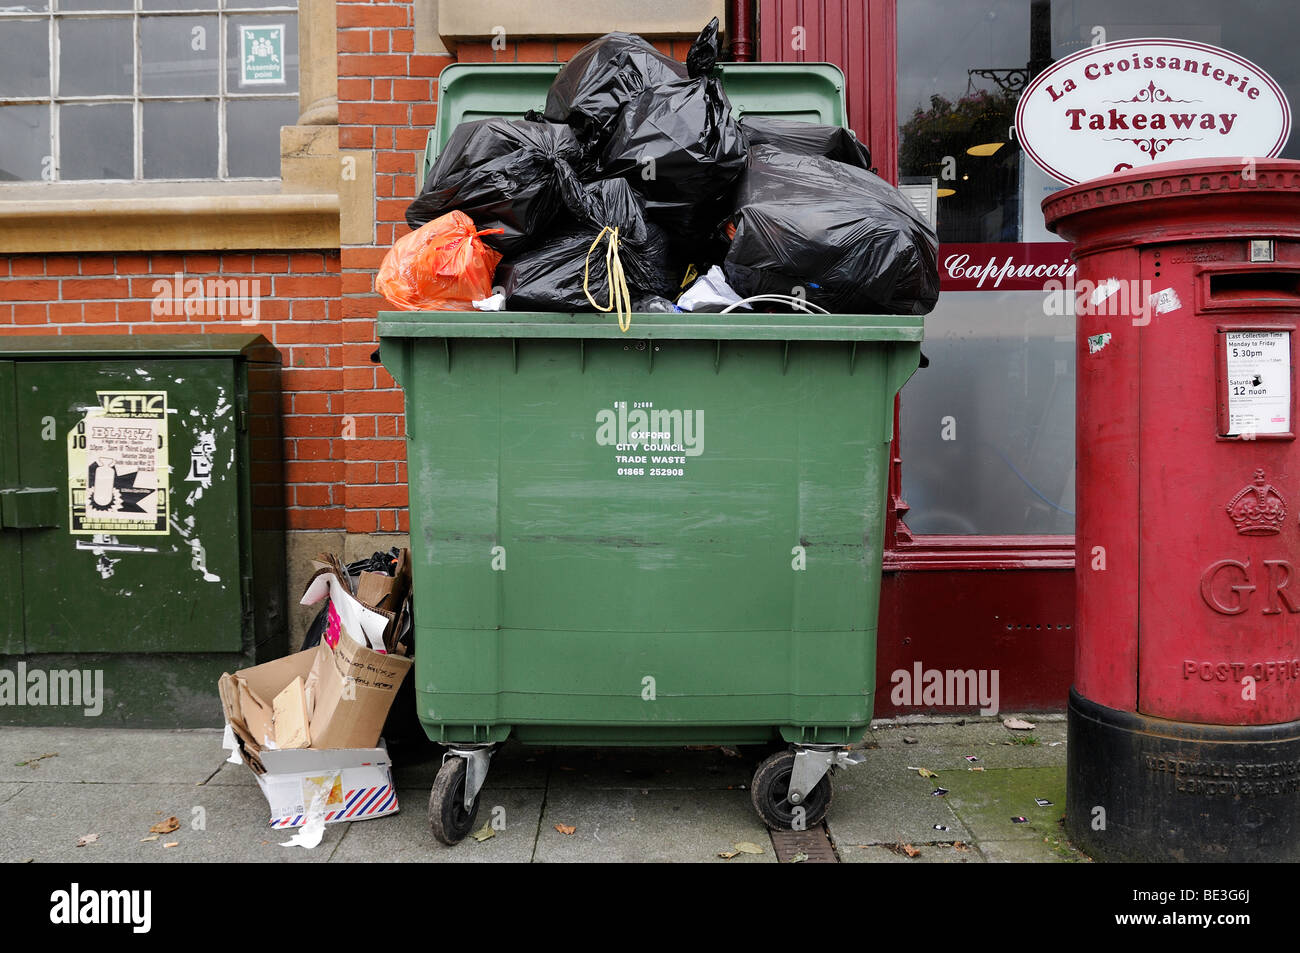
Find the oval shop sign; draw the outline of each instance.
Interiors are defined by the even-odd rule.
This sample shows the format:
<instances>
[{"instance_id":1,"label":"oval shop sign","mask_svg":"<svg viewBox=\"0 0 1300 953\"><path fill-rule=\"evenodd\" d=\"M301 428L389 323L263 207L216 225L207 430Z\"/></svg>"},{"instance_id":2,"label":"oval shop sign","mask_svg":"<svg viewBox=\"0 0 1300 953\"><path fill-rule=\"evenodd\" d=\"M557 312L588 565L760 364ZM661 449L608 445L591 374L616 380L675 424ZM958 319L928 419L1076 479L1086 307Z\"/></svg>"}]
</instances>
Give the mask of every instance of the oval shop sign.
<instances>
[{"instance_id":1,"label":"oval shop sign","mask_svg":"<svg viewBox=\"0 0 1300 953\"><path fill-rule=\"evenodd\" d=\"M1229 51L1196 42L1168 39L1135 39L1095 46L1058 61L1034 79L1018 102L1015 128L1020 144L1033 161L1052 176L1067 184L1155 162L1214 157L1275 157L1282 151L1290 133L1290 107L1279 85L1255 64Z\"/></svg>"}]
</instances>

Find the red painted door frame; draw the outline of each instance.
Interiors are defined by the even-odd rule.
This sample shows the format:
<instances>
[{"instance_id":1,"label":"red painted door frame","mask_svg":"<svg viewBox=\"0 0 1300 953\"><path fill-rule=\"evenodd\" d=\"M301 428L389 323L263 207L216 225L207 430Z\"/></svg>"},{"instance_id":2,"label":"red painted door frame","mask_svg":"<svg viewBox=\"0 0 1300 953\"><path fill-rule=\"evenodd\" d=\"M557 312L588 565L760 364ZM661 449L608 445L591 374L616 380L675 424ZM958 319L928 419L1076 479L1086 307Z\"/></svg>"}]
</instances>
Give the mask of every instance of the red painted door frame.
<instances>
[{"instance_id":1,"label":"red painted door frame","mask_svg":"<svg viewBox=\"0 0 1300 953\"><path fill-rule=\"evenodd\" d=\"M912 673L918 661L924 671L998 671L1001 710L1065 710L1073 666L1074 582L1074 538L1057 536L914 536L904 522L908 507L902 496L898 401L896 405L889 485L892 504L887 514L877 667L876 716L942 711L974 711L976 705L916 705L896 702L891 696L900 697L898 672ZM870 148L878 175L895 184L898 176L897 63L897 0L758 0L759 59L766 61L835 63L845 74L849 125Z\"/></svg>"}]
</instances>

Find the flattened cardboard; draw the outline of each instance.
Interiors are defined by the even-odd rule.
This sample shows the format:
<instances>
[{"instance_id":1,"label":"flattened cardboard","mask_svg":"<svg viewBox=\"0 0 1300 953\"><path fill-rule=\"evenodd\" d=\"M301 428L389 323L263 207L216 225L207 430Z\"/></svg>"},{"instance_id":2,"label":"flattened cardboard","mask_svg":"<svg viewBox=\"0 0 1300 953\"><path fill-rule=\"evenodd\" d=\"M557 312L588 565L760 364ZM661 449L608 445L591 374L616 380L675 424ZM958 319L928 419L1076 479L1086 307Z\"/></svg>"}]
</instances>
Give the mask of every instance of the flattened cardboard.
<instances>
[{"instance_id":1,"label":"flattened cardboard","mask_svg":"<svg viewBox=\"0 0 1300 953\"><path fill-rule=\"evenodd\" d=\"M277 695L273 703L275 740L278 749L301 749L310 747L309 716L304 681L301 676L296 676L290 684Z\"/></svg>"},{"instance_id":2,"label":"flattened cardboard","mask_svg":"<svg viewBox=\"0 0 1300 953\"><path fill-rule=\"evenodd\" d=\"M374 652L349 639L341 638L333 650L323 642L318 646L312 674L315 678L315 705L311 725L313 746L319 748L352 748L372 746L379 737L393 700L401 683L413 665L413 659Z\"/></svg>"}]
</instances>

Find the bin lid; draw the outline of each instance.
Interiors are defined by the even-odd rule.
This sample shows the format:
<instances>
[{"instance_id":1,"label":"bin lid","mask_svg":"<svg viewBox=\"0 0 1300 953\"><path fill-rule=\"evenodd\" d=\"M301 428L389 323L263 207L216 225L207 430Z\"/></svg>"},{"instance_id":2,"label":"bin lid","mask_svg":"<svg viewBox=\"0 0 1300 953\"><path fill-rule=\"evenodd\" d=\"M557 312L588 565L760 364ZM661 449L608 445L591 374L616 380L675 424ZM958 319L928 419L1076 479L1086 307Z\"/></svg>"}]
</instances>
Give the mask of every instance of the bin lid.
<instances>
[{"instance_id":1,"label":"bin lid","mask_svg":"<svg viewBox=\"0 0 1300 953\"><path fill-rule=\"evenodd\" d=\"M460 63L447 66L439 76L439 106L435 128L429 134L420 170L420 182L424 181L428 170L458 124L498 116L520 118L529 110L543 111L548 91L562 64L498 64ZM719 76L737 117L748 114L844 126L846 117L844 75L836 65L825 63L719 63Z\"/></svg>"},{"instance_id":2,"label":"bin lid","mask_svg":"<svg viewBox=\"0 0 1300 953\"><path fill-rule=\"evenodd\" d=\"M378 316L379 338L487 338L522 339L531 338L723 340L922 342L924 333L924 316L908 315L655 313L635 315L631 331L624 333L607 314L534 312L435 312L381 311Z\"/></svg>"},{"instance_id":3,"label":"bin lid","mask_svg":"<svg viewBox=\"0 0 1300 953\"><path fill-rule=\"evenodd\" d=\"M0 341L0 359L43 359L48 360L166 358L196 358L243 357L251 361L280 363L279 351L261 334L240 333L188 334L147 333L118 335L38 335L6 338Z\"/></svg>"}]
</instances>

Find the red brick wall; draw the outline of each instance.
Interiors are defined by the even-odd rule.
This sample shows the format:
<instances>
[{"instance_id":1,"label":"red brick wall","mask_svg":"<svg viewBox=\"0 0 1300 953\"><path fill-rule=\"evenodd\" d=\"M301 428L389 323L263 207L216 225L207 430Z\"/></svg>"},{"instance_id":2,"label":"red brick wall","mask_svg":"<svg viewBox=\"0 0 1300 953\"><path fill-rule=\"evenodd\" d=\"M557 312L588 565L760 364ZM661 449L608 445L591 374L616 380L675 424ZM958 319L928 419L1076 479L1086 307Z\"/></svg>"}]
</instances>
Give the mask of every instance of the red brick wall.
<instances>
[{"instance_id":1,"label":"red brick wall","mask_svg":"<svg viewBox=\"0 0 1300 953\"><path fill-rule=\"evenodd\" d=\"M375 315L388 305L373 292L373 277L389 245L408 230L403 213L418 190L416 157L436 119L437 77L453 56L415 54L411 3L346 0L338 5L338 48L340 149L374 151L374 243L343 246L338 252L31 255L0 257L0 334L260 331L282 351L287 528L372 533L408 530L402 393L386 370L369 359L377 347ZM155 280L172 278L179 271L184 279L213 277L261 280L260 323L244 326L237 315L160 316L151 312ZM459 59L469 62L549 62L566 60L587 41L517 41L495 51L489 42L461 45ZM655 44L664 52L684 60L690 43L663 41Z\"/></svg>"},{"instance_id":2,"label":"red brick wall","mask_svg":"<svg viewBox=\"0 0 1300 953\"><path fill-rule=\"evenodd\" d=\"M21 334L211 333L228 332L260 333L277 346L282 356L282 403L287 515L286 524L289 529L336 530L344 527L343 469L341 461L344 357L343 326L339 320L340 271L338 253L333 251L269 253L258 252L75 254L0 256L0 337ZM180 291L181 306L174 315L156 314L157 280L173 283L178 272L183 280L217 278L249 281L246 290L257 292L257 322L246 324L234 305L222 316L213 305L192 306L186 315L184 287Z\"/></svg>"}]
</instances>

